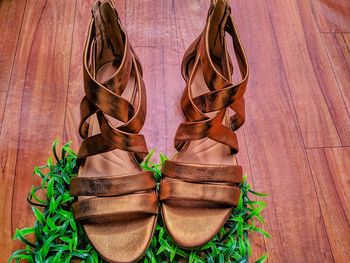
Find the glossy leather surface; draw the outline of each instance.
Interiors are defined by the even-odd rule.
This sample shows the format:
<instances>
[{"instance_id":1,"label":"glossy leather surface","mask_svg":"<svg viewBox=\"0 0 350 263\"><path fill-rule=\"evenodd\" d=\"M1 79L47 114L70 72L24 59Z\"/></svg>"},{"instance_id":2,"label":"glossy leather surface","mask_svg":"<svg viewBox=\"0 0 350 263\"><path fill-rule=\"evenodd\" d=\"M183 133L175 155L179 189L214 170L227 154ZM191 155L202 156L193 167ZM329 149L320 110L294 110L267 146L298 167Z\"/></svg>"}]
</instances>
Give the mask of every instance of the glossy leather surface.
<instances>
[{"instance_id":1,"label":"glossy leather surface","mask_svg":"<svg viewBox=\"0 0 350 263\"><path fill-rule=\"evenodd\" d=\"M213 0L209 9L206 24L201 34L190 46L185 53L182 64L182 74L186 82L186 86L182 98L181 105L187 120L179 125L175 138L175 148L179 151L171 161L166 161L162 171L163 177L160 187L160 195L162 214L163 219L169 233L180 246L187 248L194 248L205 244L220 230L238 202L240 194L238 185L242 180L242 167L238 166L234 155L239 151L237 137L234 131L238 129L244 122L245 117L243 95L246 88L248 77L248 69L247 60L230 13L231 9L229 3L225 0ZM233 65L227 47L226 32L231 36L237 62L241 73L242 79L235 84L232 79ZM234 111L234 115L230 118L228 108Z\"/></svg>"},{"instance_id":2,"label":"glossy leather surface","mask_svg":"<svg viewBox=\"0 0 350 263\"><path fill-rule=\"evenodd\" d=\"M140 168L139 163L148 152L144 137L140 132L145 120L146 112L146 98L145 87L142 77L142 69L139 61L128 40L128 36L121 25L118 15L111 0L95 2L92 8L92 18L89 29L83 56L85 96L81 103L81 123L79 129L80 134L83 139L78 155L80 165L78 177L72 179L70 192L78 199L73 206L74 218L81 223L90 241L104 259L110 262L135 262L143 256L152 238L157 219L158 209L156 189L156 184L152 173L144 171Z\"/></svg>"}]
</instances>

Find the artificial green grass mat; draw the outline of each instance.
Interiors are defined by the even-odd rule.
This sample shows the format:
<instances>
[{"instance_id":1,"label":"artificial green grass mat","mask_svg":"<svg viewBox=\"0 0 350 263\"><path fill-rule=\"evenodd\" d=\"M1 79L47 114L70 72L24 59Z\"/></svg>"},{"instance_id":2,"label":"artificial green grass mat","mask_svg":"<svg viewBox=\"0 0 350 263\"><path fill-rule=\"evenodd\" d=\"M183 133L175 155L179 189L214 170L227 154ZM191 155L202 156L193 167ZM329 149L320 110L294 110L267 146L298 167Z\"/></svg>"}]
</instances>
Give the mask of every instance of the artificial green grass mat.
<instances>
[{"instance_id":1,"label":"artificial green grass mat","mask_svg":"<svg viewBox=\"0 0 350 263\"><path fill-rule=\"evenodd\" d=\"M88 263L97 262L104 262L85 236L82 226L74 220L72 209L74 198L69 195L69 190L71 178L77 176L76 155L70 147L70 143L63 145L59 155L57 151L57 140L53 145L53 155L55 163L49 158L46 165L34 168L33 174L41 177L41 185L33 187L28 196L28 200L31 205L36 220L33 227L17 229L14 238L20 241L26 246L22 249L16 251L9 257L9 262L64 262L79 261ZM167 233L162 221L163 217L159 216L155 232L150 246L141 262L149 263L164 262L210 262L214 263L229 262L247 262L252 252L248 234L252 232L257 232L269 238L269 234L263 230L255 226L256 222L264 223L264 219L260 214L267 204L263 201L251 200L250 195L262 197L267 195L252 191L244 176L244 182L240 185L241 195L238 206L233 211L225 225L215 237L207 244L197 249L191 250L186 250L176 245ZM143 169L153 171L156 180L159 184L161 177L161 166L167 158L160 153L160 165L150 161L153 154L153 150L145 159L141 165ZM268 258L265 253L257 262L262 263Z\"/></svg>"}]
</instances>

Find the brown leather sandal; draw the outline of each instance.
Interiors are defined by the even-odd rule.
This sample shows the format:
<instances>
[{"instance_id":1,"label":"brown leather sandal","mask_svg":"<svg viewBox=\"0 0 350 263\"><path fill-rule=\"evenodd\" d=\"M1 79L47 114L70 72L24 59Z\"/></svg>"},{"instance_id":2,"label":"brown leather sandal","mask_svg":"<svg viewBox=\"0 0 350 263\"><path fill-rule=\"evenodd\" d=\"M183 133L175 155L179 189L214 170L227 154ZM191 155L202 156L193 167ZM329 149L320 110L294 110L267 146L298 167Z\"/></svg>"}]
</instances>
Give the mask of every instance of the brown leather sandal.
<instances>
[{"instance_id":1,"label":"brown leather sandal","mask_svg":"<svg viewBox=\"0 0 350 263\"><path fill-rule=\"evenodd\" d=\"M77 177L72 179L70 192L78 198L73 207L75 219L81 222L88 238L103 258L110 262L134 262L141 258L146 250L152 238L157 220L158 207L157 202L156 183L151 172L144 171L140 168L139 164L148 152L144 137L139 132L143 126L146 114L146 96L142 73L141 65L128 40L128 36L122 27L117 13L111 1L97 2L92 7L92 17L83 56L85 98L81 101L81 113L82 119L79 131L83 139L78 155L78 159L81 163Z\"/></svg>"},{"instance_id":2,"label":"brown leather sandal","mask_svg":"<svg viewBox=\"0 0 350 263\"><path fill-rule=\"evenodd\" d=\"M187 120L179 126L175 138L175 148L179 151L172 160L166 161L163 167L163 179L160 185L160 194L162 217L167 229L173 240L181 246L187 248L195 248L207 243L218 232L230 215L233 207L237 205L240 195L238 184L242 181L242 167L237 164L234 154L238 153L238 144L235 132L244 122L245 115L243 94L246 88L248 76L248 67L246 57L232 19L230 6L226 0L212 0L204 30L188 49L185 54L182 65L182 74L186 82L181 104ZM232 79L233 66L226 45L225 32L229 33L233 40L233 45L242 78L239 83L233 84ZM236 114L229 118L228 108L232 109Z\"/></svg>"}]
</instances>

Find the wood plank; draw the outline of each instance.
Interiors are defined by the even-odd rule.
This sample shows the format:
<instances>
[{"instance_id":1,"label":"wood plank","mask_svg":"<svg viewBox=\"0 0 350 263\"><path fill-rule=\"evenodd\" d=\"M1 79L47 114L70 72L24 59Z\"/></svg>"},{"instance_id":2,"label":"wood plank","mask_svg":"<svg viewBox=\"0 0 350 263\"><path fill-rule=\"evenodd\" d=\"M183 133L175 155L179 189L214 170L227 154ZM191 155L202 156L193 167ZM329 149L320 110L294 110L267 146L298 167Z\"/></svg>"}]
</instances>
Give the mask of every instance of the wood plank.
<instances>
[{"instance_id":1,"label":"wood plank","mask_svg":"<svg viewBox=\"0 0 350 263\"><path fill-rule=\"evenodd\" d=\"M329 58L332 64L333 70L335 75L337 79L338 85L343 97L344 102L347 108L348 115L350 111L350 53L344 38L343 38L342 34L323 34L323 39L328 52Z\"/></svg>"},{"instance_id":2,"label":"wood plank","mask_svg":"<svg viewBox=\"0 0 350 263\"><path fill-rule=\"evenodd\" d=\"M1 134L2 122L3 124L3 119L5 108L7 96L7 92L0 92L0 132Z\"/></svg>"},{"instance_id":3,"label":"wood plank","mask_svg":"<svg viewBox=\"0 0 350 263\"><path fill-rule=\"evenodd\" d=\"M310 4L311 4L313 13L320 31L323 32L350 32L350 1L346 0L309 0Z\"/></svg>"},{"instance_id":4,"label":"wood plank","mask_svg":"<svg viewBox=\"0 0 350 263\"><path fill-rule=\"evenodd\" d=\"M176 27L178 42L178 46L180 54L181 60L186 49L198 36L203 29L206 21L205 21L210 2L208 1L175 1L175 15Z\"/></svg>"},{"instance_id":5,"label":"wood plank","mask_svg":"<svg viewBox=\"0 0 350 263\"><path fill-rule=\"evenodd\" d=\"M296 111L304 142L306 147L319 147L348 145L350 142L349 132L350 126L350 119L346 112L346 108L330 63L321 37L312 16L310 7L307 1L299 1L289 0L285 2L270 0L267 3L270 15L287 78Z\"/></svg>"},{"instance_id":6,"label":"wood plank","mask_svg":"<svg viewBox=\"0 0 350 263\"><path fill-rule=\"evenodd\" d=\"M80 120L80 103L84 95L83 76L82 58L84 46L86 40L88 28L91 18L91 7L94 1L95 0L91 0L87 1L77 1L77 6L76 8L73 35L72 49L70 63L69 85L68 90L67 102L65 119L64 142L71 141L73 150L78 152L81 141L78 131ZM117 10L123 24L125 24L125 1L114 1L115 7Z\"/></svg>"},{"instance_id":7,"label":"wood plank","mask_svg":"<svg viewBox=\"0 0 350 263\"><path fill-rule=\"evenodd\" d=\"M255 180L257 175L252 172L249 153L247 145L247 141L246 137L245 126L241 126L243 127L237 131L237 135L240 149L237 155L237 161L243 168L244 173L247 177L248 183L251 185L252 189L256 189L256 183L259 179ZM262 255L266 253L267 249L266 242L263 235L256 233L252 233L249 238L252 245L252 255L250 259L251 262L256 262ZM233 74L233 79L236 80L242 79L239 70L237 70L239 66L235 58L235 56L232 39L227 34L227 45L229 53L232 59L234 71ZM256 226L264 229L266 227L259 222L255 222ZM250 196L254 200L262 200L262 197ZM261 213L264 217L266 212L265 211ZM249 118L249 115L246 117Z\"/></svg>"},{"instance_id":8,"label":"wood plank","mask_svg":"<svg viewBox=\"0 0 350 263\"><path fill-rule=\"evenodd\" d=\"M341 201L347 201L342 199L350 196L344 190L349 189L350 183L345 180L346 176L346 169L349 171L350 165L350 149L344 148L329 148L327 149L308 149L307 152L310 165L322 212L322 213L335 262L344 262L344 260L350 258L350 254L349 250L350 244L350 228L349 223L346 213L349 215L347 204ZM340 185L339 183L345 183Z\"/></svg>"},{"instance_id":9,"label":"wood plank","mask_svg":"<svg viewBox=\"0 0 350 263\"><path fill-rule=\"evenodd\" d=\"M180 123L185 120L181 107L181 98L185 83L181 76L180 64L180 60L179 53L177 48L172 48L165 47L163 50L163 65L164 69L163 74L163 83L162 88L165 93L163 107L161 110L165 112L164 119L160 121L165 125L165 134L161 135L165 137L165 143L166 145L165 152L167 156L172 157L176 152L174 145L174 139L176 131ZM152 92L152 86L148 89Z\"/></svg>"},{"instance_id":10,"label":"wood plank","mask_svg":"<svg viewBox=\"0 0 350 263\"><path fill-rule=\"evenodd\" d=\"M342 34L343 37L347 46L348 50L349 53L350 51L350 33L345 33L347 34Z\"/></svg>"},{"instance_id":11,"label":"wood plank","mask_svg":"<svg viewBox=\"0 0 350 263\"><path fill-rule=\"evenodd\" d=\"M348 113L346 105L344 102L342 94L338 86L337 79L332 69L332 66L329 59L326 48L323 43L321 34L317 32L317 27L312 16L312 12L309 3L306 1L302 1L298 0L298 4L303 25L309 52L319 84L335 124L339 136L343 146L350 146L350 117Z\"/></svg>"},{"instance_id":12,"label":"wood plank","mask_svg":"<svg viewBox=\"0 0 350 263\"><path fill-rule=\"evenodd\" d=\"M22 23L22 20L26 4L26 1L0 1L0 21L1 29L0 48L1 52L0 75L0 91L7 91L9 87L9 84L15 55L21 27Z\"/></svg>"},{"instance_id":13,"label":"wood plank","mask_svg":"<svg viewBox=\"0 0 350 263\"><path fill-rule=\"evenodd\" d=\"M173 0L155 0L156 10L156 17L157 43L158 47L160 45L164 47L177 47L177 36L175 20L175 5ZM144 28L140 28L141 32Z\"/></svg>"},{"instance_id":14,"label":"wood plank","mask_svg":"<svg viewBox=\"0 0 350 263\"><path fill-rule=\"evenodd\" d=\"M20 121L20 116L22 99L25 75L32 43L34 39L36 28L40 19L40 14L44 6L44 1L37 1L36 6L29 4L27 10L24 15L23 28L20 35L18 49L15 58L13 71L11 77L9 92L3 119L3 124L0 137L0 141L3 146L0 150L1 160L0 178L2 187L0 189L0 214L1 212L0 222L3 231L0 237L0 255L1 261L7 260L12 250L12 230L11 217L14 177L19 143ZM7 202L2 201L7 199Z\"/></svg>"},{"instance_id":15,"label":"wood plank","mask_svg":"<svg viewBox=\"0 0 350 263\"><path fill-rule=\"evenodd\" d=\"M90 0L88 1L77 1L75 16L72 47L70 63L69 84L67 96L67 102L65 119L64 130L64 142L72 141L72 149L76 152L78 152L81 141L78 131L80 120L80 103L84 95L83 78L83 67L82 63L83 59L82 57L89 24L91 19L91 6L94 1Z\"/></svg>"},{"instance_id":16,"label":"wood plank","mask_svg":"<svg viewBox=\"0 0 350 263\"><path fill-rule=\"evenodd\" d=\"M296 118L290 93L287 78L279 52L279 48L274 34L266 4L261 1L242 1L232 1L232 9L247 52L250 63L250 84L247 90L247 121L244 127L250 163L254 179L255 188L259 191L271 193L267 200L268 206L265 214L267 223L266 228L271 234L273 238L265 241L269 256L269 262L333 262L332 256L311 176L306 158L305 150Z\"/></svg>"},{"instance_id":17,"label":"wood plank","mask_svg":"<svg viewBox=\"0 0 350 263\"><path fill-rule=\"evenodd\" d=\"M337 190L340 200L345 212L348 223L350 222L350 192L348 191L350 184L349 178L350 164L350 147L344 148L328 148L324 150L331 174L334 181L335 187Z\"/></svg>"},{"instance_id":18,"label":"wood plank","mask_svg":"<svg viewBox=\"0 0 350 263\"><path fill-rule=\"evenodd\" d=\"M259 187L256 187L256 176L258 175L252 173L252 169L251 169L249 152L247 146L245 131L245 126L241 127L236 133L238 138L240 150L236 157L237 157L237 163L243 167L243 172L247 177L248 182L251 186L254 191ZM250 262L256 262L262 255L266 253L267 249L265 239L261 234L257 233L250 233L249 236L249 240L251 244L252 248L252 255L249 259ZM267 201L260 197L255 197L251 195L252 200ZM263 225L259 222L255 222L256 226L260 228L265 229L265 225ZM266 210L261 213L265 218L266 214ZM270 204L267 205L270 206Z\"/></svg>"},{"instance_id":19,"label":"wood plank","mask_svg":"<svg viewBox=\"0 0 350 263\"><path fill-rule=\"evenodd\" d=\"M135 51L139 57L142 63L144 80L146 86L147 98L147 113L146 120L141 132L144 134L149 150L154 149L160 152L166 153L166 125L164 125L166 113L165 102L166 93L163 84L163 74L164 70L163 65L163 49L156 47L143 47L141 48L136 48Z\"/></svg>"},{"instance_id":20,"label":"wood plank","mask_svg":"<svg viewBox=\"0 0 350 263\"><path fill-rule=\"evenodd\" d=\"M350 67L350 33L345 33L347 34L342 33L344 34L334 34L336 35L343 52L343 54L346 60L349 67Z\"/></svg>"},{"instance_id":21,"label":"wood plank","mask_svg":"<svg viewBox=\"0 0 350 263\"><path fill-rule=\"evenodd\" d=\"M135 1L129 1L126 7L126 27L131 40L132 45L136 47L139 46L157 47L162 46L174 46L177 44L175 32L174 9L172 0L137 0Z\"/></svg>"},{"instance_id":22,"label":"wood plank","mask_svg":"<svg viewBox=\"0 0 350 263\"><path fill-rule=\"evenodd\" d=\"M35 181L31 175L34 166L43 163L51 153L51 143L56 138L62 138L68 80L69 64L74 16L75 1L64 2L48 1L32 1L27 4L18 50L15 61L13 75L11 79L11 87L7 102L2 131L0 140L5 146L2 152L1 160L5 168L1 170L4 189L0 197L6 196L6 200L12 200L12 207L10 202L2 205L1 211L6 211L3 227L7 229L1 240L1 245L4 249L1 256L8 257L13 243L9 241L16 228L31 225L34 218L30 208L25 200L31 186ZM19 247L16 242L13 249Z\"/></svg>"}]
</instances>

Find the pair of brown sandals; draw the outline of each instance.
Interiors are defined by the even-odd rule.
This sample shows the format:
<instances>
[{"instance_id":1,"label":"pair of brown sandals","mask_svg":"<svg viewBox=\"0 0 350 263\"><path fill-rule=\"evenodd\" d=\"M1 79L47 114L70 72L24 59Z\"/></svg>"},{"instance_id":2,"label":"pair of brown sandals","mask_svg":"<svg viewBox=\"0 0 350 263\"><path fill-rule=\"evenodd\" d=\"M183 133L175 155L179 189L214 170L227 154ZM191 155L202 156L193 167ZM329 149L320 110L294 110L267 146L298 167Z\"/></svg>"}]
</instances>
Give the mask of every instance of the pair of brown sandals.
<instances>
[{"instance_id":1,"label":"pair of brown sandals","mask_svg":"<svg viewBox=\"0 0 350 263\"><path fill-rule=\"evenodd\" d=\"M158 194L153 174L140 168L140 164L148 152L144 136L140 134L146 115L146 93L141 64L132 47L111 0L96 2L92 8L92 17L83 54L84 81L85 95L80 105L82 119L79 129L80 134L83 139L78 155L80 165L78 176L71 181L71 194L78 198L72 207L76 220L81 221L88 238L103 258L110 262L134 262L142 257L151 241L157 221L159 202L163 221L170 235L179 246L190 249L198 247L208 242L222 227L240 198L240 190L238 186L242 181L242 168L237 163L234 155L238 152L238 144L235 132L244 122L245 116L243 95L247 86L248 70L247 60L231 16L230 4L225 0L212 0L204 29L199 36L190 46L185 53L182 64L182 75L187 83L180 103L187 120L179 125L175 138L175 147L178 152L171 160L167 160L162 168L163 175ZM235 56L243 80L237 83L232 82L233 65L229 55L225 35L226 31L232 37ZM234 115L229 117L229 108L234 111Z\"/></svg>"}]
</instances>

